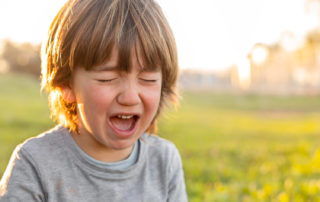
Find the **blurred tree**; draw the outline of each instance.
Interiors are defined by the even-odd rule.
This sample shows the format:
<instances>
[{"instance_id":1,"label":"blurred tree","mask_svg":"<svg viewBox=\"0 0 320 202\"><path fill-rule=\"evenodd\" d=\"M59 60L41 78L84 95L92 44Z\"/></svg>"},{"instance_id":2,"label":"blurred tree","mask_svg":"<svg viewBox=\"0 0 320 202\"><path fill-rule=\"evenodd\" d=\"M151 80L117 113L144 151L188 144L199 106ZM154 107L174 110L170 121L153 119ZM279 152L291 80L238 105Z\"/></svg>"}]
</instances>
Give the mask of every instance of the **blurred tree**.
<instances>
[{"instance_id":1,"label":"blurred tree","mask_svg":"<svg viewBox=\"0 0 320 202\"><path fill-rule=\"evenodd\" d=\"M14 71L26 73L31 74L38 77L40 76L41 69L40 68L41 63L40 56L40 45L35 45L28 43L18 44L8 40L7 39L4 43L2 53L1 55L2 59L6 61L9 66L9 71Z\"/></svg>"},{"instance_id":2,"label":"blurred tree","mask_svg":"<svg viewBox=\"0 0 320 202\"><path fill-rule=\"evenodd\" d=\"M295 60L297 60L295 62L301 67L302 67L312 70L310 69L315 69L319 68L320 60L319 54L320 52L320 32L317 30L313 30L308 33L305 39L305 42L303 46L294 52L293 52Z\"/></svg>"}]
</instances>

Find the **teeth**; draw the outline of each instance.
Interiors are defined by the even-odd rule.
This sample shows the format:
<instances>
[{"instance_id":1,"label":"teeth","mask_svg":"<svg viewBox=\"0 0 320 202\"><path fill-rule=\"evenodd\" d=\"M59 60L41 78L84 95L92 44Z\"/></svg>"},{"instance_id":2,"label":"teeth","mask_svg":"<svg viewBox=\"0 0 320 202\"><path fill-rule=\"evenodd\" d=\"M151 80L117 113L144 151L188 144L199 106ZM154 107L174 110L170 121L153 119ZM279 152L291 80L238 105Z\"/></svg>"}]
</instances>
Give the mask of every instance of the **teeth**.
<instances>
[{"instance_id":1,"label":"teeth","mask_svg":"<svg viewBox=\"0 0 320 202\"><path fill-rule=\"evenodd\" d=\"M129 116L121 115L116 116L121 119L130 119L134 116L132 115L127 115Z\"/></svg>"}]
</instances>

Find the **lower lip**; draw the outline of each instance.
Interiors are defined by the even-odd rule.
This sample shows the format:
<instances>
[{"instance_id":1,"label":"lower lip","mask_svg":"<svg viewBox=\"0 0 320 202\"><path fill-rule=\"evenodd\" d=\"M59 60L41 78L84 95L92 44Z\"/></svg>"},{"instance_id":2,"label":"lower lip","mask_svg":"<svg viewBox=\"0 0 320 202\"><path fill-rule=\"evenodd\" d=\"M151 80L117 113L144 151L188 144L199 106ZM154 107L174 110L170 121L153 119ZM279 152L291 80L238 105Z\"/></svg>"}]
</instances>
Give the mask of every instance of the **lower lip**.
<instances>
[{"instance_id":1,"label":"lower lip","mask_svg":"<svg viewBox=\"0 0 320 202\"><path fill-rule=\"evenodd\" d=\"M118 137L123 138L127 138L133 136L135 133L137 128L138 122L140 118L137 118L135 122L134 127L130 130L120 130L114 127L113 126L111 122L109 120L109 124L111 128L115 133Z\"/></svg>"}]
</instances>

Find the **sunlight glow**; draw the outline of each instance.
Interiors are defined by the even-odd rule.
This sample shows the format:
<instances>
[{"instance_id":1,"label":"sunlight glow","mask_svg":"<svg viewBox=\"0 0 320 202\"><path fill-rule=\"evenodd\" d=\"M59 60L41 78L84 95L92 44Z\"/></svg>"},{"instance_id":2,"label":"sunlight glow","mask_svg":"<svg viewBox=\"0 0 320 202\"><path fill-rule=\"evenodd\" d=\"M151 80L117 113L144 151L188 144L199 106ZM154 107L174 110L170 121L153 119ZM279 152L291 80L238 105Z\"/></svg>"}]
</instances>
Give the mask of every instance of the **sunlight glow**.
<instances>
[{"instance_id":1,"label":"sunlight glow","mask_svg":"<svg viewBox=\"0 0 320 202\"><path fill-rule=\"evenodd\" d=\"M308 14L304 8L304 4L306 0L267 0L245 0L241 1L233 0L216 1L208 0L200 0L196 2L189 0L157 0L161 6L173 30L177 43L179 58L179 64L181 68L195 68L217 70L225 69L240 60L244 54L248 54L253 46L257 43L262 43L269 44L277 42L281 37L281 33L287 31L294 33L298 38L302 38L308 30L314 29L319 23L318 15L312 14ZM1 32L0 33L0 39L4 39L8 38L20 42L27 41L35 43L40 43L47 32L50 23L55 15L66 0L2 0L0 3L0 18L5 20L0 21ZM290 40L289 42L285 44L292 44Z\"/></svg>"},{"instance_id":2,"label":"sunlight glow","mask_svg":"<svg viewBox=\"0 0 320 202\"><path fill-rule=\"evenodd\" d=\"M245 59L238 63L238 72L239 86L243 89L245 89L249 88L251 81L251 68L250 61L249 59Z\"/></svg>"},{"instance_id":3,"label":"sunlight glow","mask_svg":"<svg viewBox=\"0 0 320 202\"><path fill-rule=\"evenodd\" d=\"M205 68L218 70L229 66L242 59L244 54L248 54L254 45L258 43L269 44L278 42L282 32L288 31L293 33L299 38L303 38L307 31L315 28L319 23L318 16L306 13L305 6L306 0L280 0L245 0L241 1L231 0L218 1L206 0L199 0L195 5L194 1L178 0L173 1L167 0L158 0L163 8L176 37L181 68Z\"/></svg>"},{"instance_id":4,"label":"sunlight glow","mask_svg":"<svg viewBox=\"0 0 320 202\"><path fill-rule=\"evenodd\" d=\"M50 102L51 106L54 106L55 104L55 102L58 98L59 100L60 92L57 90L55 90L51 92L50 95Z\"/></svg>"},{"instance_id":5,"label":"sunlight glow","mask_svg":"<svg viewBox=\"0 0 320 202\"><path fill-rule=\"evenodd\" d=\"M4 39L8 38L17 42L25 42L38 43L42 41L49 27L52 20L66 0L30 0L26 1L22 0L0 0L0 27L1 25L0 39Z\"/></svg>"},{"instance_id":6,"label":"sunlight glow","mask_svg":"<svg viewBox=\"0 0 320 202\"><path fill-rule=\"evenodd\" d=\"M268 54L268 50L264 47L260 46L255 47L252 51L251 54L252 59L255 64L262 64L266 59Z\"/></svg>"}]
</instances>

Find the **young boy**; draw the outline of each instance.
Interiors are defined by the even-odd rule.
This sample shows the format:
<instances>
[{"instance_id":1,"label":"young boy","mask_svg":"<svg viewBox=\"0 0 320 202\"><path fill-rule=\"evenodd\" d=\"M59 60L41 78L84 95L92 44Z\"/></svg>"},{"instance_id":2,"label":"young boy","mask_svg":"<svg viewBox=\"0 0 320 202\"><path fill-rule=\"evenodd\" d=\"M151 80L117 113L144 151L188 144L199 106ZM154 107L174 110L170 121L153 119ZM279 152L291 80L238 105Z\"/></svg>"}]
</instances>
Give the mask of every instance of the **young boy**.
<instances>
[{"instance_id":1,"label":"young boy","mask_svg":"<svg viewBox=\"0 0 320 202\"><path fill-rule=\"evenodd\" d=\"M61 9L51 24L47 42L43 45L42 62L42 86L49 94L49 103L52 115L59 123L57 127L25 142L16 148L0 183L0 201L77 201L96 202L103 201L158 202L163 201L182 202L187 201L184 178L180 156L176 148L172 143L151 134L155 129L157 117L168 100L174 101L176 97L175 88L177 76L177 56L174 38L167 22L159 6L152 0L70 0Z\"/></svg>"}]
</instances>

